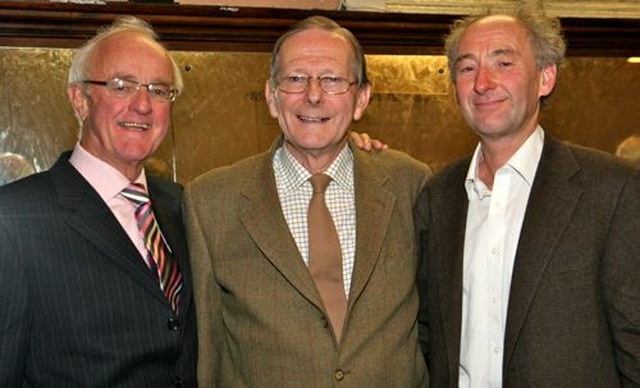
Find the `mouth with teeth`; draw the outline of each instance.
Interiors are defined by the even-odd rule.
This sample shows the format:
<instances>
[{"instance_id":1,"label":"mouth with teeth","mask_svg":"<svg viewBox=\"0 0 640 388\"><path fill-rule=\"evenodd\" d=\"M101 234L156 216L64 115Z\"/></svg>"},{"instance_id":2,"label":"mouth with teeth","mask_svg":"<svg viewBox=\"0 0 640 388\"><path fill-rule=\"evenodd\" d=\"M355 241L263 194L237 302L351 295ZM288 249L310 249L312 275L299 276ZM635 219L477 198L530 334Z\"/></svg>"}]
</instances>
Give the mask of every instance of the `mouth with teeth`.
<instances>
[{"instance_id":1,"label":"mouth with teeth","mask_svg":"<svg viewBox=\"0 0 640 388\"><path fill-rule=\"evenodd\" d=\"M330 119L326 117L313 117L303 116L299 115L298 118L301 121L309 123L323 123L328 121Z\"/></svg>"},{"instance_id":2,"label":"mouth with teeth","mask_svg":"<svg viewBox=\"0 0 640 388\"><path fill-rule=\"evenodd\" d=\"M136 129L142 131L148 130L152 128L152 125L148 123L127 122L121 122L120 125L128 129Z\"/></svg>"}]
</instances>

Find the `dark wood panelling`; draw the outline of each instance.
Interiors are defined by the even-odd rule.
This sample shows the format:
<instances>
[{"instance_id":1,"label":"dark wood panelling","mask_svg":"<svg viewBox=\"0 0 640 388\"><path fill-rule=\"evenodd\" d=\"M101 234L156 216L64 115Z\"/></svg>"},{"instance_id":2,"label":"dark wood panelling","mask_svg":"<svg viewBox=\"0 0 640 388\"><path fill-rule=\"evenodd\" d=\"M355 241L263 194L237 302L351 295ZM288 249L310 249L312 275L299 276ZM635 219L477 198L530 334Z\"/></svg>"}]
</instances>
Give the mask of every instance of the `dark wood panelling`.
<instances>
[{"instance_id":1,"label":"dark wood panelling","mask_svg":"<svg viewBox=\"0 0 640 388\"><path fill-rule=\"evenodd\" d=\"M279 35L296 21L312 14L320 14L330 17L349 29L358 37L368 54L440 54L442 50L442 40L450 23L459 15L444 15L342 11L301 10L207 6L148 3L110 3L103 5L60 3L0 2L0 45L7 46L75 48L93 35L98 27L107 24L117 16L124 14L134 14L151 22L169 48L173 50L261 52L268 52ZM640 55L640 21L632 19L567 18L562 20L569 45L569 56L619 56Z\"/></svg>"}]
</instances>

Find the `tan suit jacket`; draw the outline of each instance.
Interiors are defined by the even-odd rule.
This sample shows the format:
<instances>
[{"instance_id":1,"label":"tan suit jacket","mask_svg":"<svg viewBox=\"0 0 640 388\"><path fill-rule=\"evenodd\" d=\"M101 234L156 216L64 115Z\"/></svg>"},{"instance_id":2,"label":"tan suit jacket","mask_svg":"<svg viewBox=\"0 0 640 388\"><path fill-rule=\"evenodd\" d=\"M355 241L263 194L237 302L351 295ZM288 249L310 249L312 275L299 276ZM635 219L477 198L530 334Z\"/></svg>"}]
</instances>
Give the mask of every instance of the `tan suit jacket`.
<instances>
[{"instance_id":1,"label":"tan suit jacket","mask_svg":"<svg viewBox=\"0 0 640 388\"><path fill-rule=\"evenodd\" d=\"M198 178L188 185L185 192L186 221L193 264L200 356L198 371L200 387L331 387L356 388L425 387L428 379L417 336L418 295L415 283L417 268L415 238L412 220L412 207L422 186L430 175L428 167L399 152L365 153L354 149L355 192L357 219L357 247L346 321L341 344L336 343L318 292L285 221L279 202L272 165L273 154L283 141L280 136L270 151L242 161L232 166L216 169Z\"/></svg>"}]
</instances>

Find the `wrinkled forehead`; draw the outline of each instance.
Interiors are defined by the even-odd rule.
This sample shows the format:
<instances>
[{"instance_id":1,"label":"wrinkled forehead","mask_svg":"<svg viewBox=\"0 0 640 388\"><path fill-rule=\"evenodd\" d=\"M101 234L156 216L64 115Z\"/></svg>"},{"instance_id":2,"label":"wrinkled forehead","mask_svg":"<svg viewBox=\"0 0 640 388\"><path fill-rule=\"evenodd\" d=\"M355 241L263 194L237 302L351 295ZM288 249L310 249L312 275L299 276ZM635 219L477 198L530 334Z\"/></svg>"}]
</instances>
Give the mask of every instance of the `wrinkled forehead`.
<instances>
[{"instance_id":1,"label":"wrinkled forehead","mask_svg":"<svg viewBox=\"0 0 640 388\"><path fill-rule=\"evenodd\" d=\"M283 42L282 49L289 51L292 49L303 52L308 51L308 52L325 51L350 51L350 47L347 39L336 32L318 28L311 28L302 30L290 36Z\"/></svg>"},{"instance_id":2,"label":"wrinkled forehead","mask_svg":"<svg viewBox=\"0 0 640 388\"><path fill-rule=\"evenodd\" d=\"M474 38L474 35L480 33L491 33L514 34L520 35L526 32L524 26L514 17L506 15L490 15L482 18L472 23L467 29L464 34L463 39L468 38Z\"/></svg>"},{"instance_id":3,"label":"wrinkled forehead","mask_svg":"<svg viewBox=\"0 0 640 388\"><path fill-rule=\"evenodd\" d=\"M173 80L173 70L169 54L159 43L148 37L138 33L132 32L122 32L109 37L99 42L89 59L89 70L106 73L115 72L145 72L153 73L153 77L160 77L169 80ZM106 76L112 74L101 74Z\"/></svg>"},{"instance_id":4,"label":"wrinkled forehead","mask_svg":"<svg viewBox=\"0 0 640 388\"><path fill-rule=\"evenodd\" d=\"M478 20L472 23L466 30L461 37L457 48L458 56L465 55L465 50L508 51L515 51L520 52L529 47L529 40L527 30L518 20L513 17L505 15L493 15Z\"/></svg>"},{"instance_id":5,"label":"wrinkled forehead","mask_svg":"<svg viewBox=\"0 0 640 388\"><path fill-rule=\"evenodd\" d=\"M348 40L338 33L321 29L314 28L301 31L291 36L283 42L279 55L280 67L280 71L286 70L292 70L300 66L325 66L345 68L346 71L355 60L355 54Z\"/></svg>"}]
</instances>

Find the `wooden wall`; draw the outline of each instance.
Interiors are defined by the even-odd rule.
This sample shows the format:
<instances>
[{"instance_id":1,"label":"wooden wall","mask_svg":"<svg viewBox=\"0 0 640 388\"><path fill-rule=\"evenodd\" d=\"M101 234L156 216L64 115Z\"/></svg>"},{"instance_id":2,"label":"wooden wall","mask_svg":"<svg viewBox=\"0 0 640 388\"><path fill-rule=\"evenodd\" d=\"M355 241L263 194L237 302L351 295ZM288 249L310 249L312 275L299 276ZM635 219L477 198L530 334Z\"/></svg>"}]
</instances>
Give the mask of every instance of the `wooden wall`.
<instances>
[{"instance_id":1,"label":"wooden wall","mask_svg":"<svg viewBox=\"0 0 640 388\"><path fill-rule=\"evenodd\" d=\"M0 152L11 151L27 154L39 171L49 167L61 151L72 147L77 138L77 125L65 95L67 71L73 49L95 33L96 29L121 14L135 14L150 21L159 32L183 70L186 91L175 103L171 133L156 156L169 165L174 180L185 182L213 167L228 164L266 149L279 131L276 122L269 117L264 100L263 90L268 74L269 52L274 41L289 25L313 12L327 15L354 31L365 47L374 94L366 115L353 129L370 134L432 165L435 169L472 150L476 140L458 113L451 94L445 60L440 55L443 35L455 15L428 15L366 12L253 9L226 10L214 7L122 3L102 5L15 3L0 3L0 72L3 76L0 91ZM626 55L640 55L640 22L630 19L564 18L570 56L561 74L558 86L543 114L543 124L550 132L563 139L612 152L623 138L640 130L640 118L636 107L640 102L640 65L627 64Z\"/></svg>"}]
</instances>

